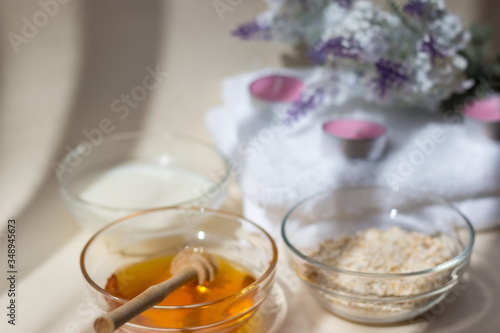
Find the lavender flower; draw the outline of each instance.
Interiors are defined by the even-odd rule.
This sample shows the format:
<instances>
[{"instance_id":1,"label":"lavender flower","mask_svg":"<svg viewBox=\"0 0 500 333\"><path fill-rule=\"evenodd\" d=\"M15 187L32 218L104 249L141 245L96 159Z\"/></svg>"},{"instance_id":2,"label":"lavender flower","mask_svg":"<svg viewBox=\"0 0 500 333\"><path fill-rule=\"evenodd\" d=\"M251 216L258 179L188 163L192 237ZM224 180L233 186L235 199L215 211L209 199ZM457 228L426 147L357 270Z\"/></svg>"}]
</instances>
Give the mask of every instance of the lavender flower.
<instances>
[{"instance_id":1,"label":"lavender flower","mask_svg":"<svg viewBox=\"0 0 500 333\"><path fill-rule=\"evenodd\" d=\"M244 40L268 40L272 39L271 32L271 27L259 23L254 21L239 25L237 29L233 30L232 35L240 38Z\"/></svg>"},{"instance_id":2,"label":"lavender flower","mask_svg":"<svg viewBox=\"0 0 500 333\"><path fill-rule=\"evenodd\" d=\"M357 60L362 49L358 42L352 37L348 39L343 37L337 37L324 41L318 41L308 52L308 56L312 62L319 65L323 64L327 61L329 56L352 59Z\"/></svg>"},{"instance_id":3,"label":"lavender flower","mask_svg":"<svg viewBox=\"0 0 500 333\"><path fill-rule=\"evenodd\" d=\"M353 4L353 1L355 0L333 0L333 2L335 2L340 6L346 9L351 9Z\"/></svg>"},{"instance_id":4,"label":"lavender flower","mask_svg":"<svg viewBox=\"0 0 500 333\"><path fill-rule=\"evenodd\" d=\"M444 58L443 54L440 50L441 46L437 43L433 37L434 36L429 36L429 37L423 40L422 41L420 50L429 54L431 58L431 62L434 67L435 63L435 62L437 58Z\"/></svg>"},{"instance_id":5,"label":"lavender flower","mask_svg":"<svg viewBox=\"0 0 500 333\"><path fill-rule=\"evenodd\" d=\"M320 105L339 104L352 97L372 100L381 103L420 103L424 99L435 107L442 100L462 88L468 62L459 52L467 47L469 36L459 17L447 10L445 0L390 0L392 11L384 10L369 0L265 0L270 7L252 23L243 24L232 34L246 40L254 39L279 41L296 45L309 45L307 55L314 64L330 68L336 73L341 72L353 80L345 89L345 82L324 84L325 78L320 76L296 104L286 109L291 122ZM323 89L314 94L317 88Z\"/></svg>"},{"instance_id":6,"label":"lavender flower","mask_svg":"<svg viewBox=\"0 0 500 333\"><path fill-rule=\"evenodd\" d=\"M309 112L312 111L318 107L323 103L324 94L324 90L320 88L317 88L309 94L302 94L299 100L295 101L287 112L287 117L284 122L288 125L290 125Z\"/></svg>"},{"instance_id":7,"label":"lavender flower","mask_svg":"<svg viewBox=\"0 0 500 333\"><path fill-rule=\"evenodd\" d=\"M389 90L396 88L397 89L401 88L405 83L409 82L409 76L405 73L405 69L403 65L399 63L391 61L392 60L381 58L375 65L378 75L379 76L372 80L375 85L375 91L380 98L384 98Z\"/></svg>"},{"instance_id":8,"label":"lavender flower","mask_svg":"<svg viewBox=\"0 0 500 333\"><path fill-rule=\"evenodd\" d=\"M407 4L403 7L403 11L411 16L417 16L422 18L425 14L427 3L421 0L409 0Z\"/></svg>"}]
</instances>

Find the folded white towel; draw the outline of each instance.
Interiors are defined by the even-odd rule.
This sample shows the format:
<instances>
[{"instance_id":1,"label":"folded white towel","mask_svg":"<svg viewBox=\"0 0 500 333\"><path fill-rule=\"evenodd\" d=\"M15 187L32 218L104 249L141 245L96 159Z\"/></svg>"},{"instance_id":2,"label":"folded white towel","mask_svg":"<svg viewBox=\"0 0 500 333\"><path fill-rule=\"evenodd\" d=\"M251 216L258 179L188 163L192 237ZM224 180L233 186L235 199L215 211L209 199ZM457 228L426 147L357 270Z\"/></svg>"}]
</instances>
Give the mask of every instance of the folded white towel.
<instances>
[{"instance_id":1,"label":"folded white towel","mask_svg":"<svg viewBox=\"0 0 500 333\"><path fill-rule=\"evenodd\" d=\"M223 106L212 109L206 115L207 126L220 150L229 156L243 191L246 216L259 218L263 224L275 229L280 222L279 215L303 198L318 191L344 186L371 185L399 186L436 194L456 203L478 230L500 226L500 143L472 139L458 119L454 118L445 119L441 114L417 110L401 110L385 109L356 100L341 98L328 100L318 109L309 113L291 125L284 125L282 107L278 110L261 110L252 105L248 87L253 80L271 73L299 76L308 84L313 83L318 72L308 69L297 70L283 69L272 70L268 69L227 78L223 83ZM342 116L373 119L384 123L388 130L389 146L385 154L377 161L349 160L338 154L326 154L322 147L322 125L324 121ZM271 111L275 112L274 116L268 115Z\"/></svg>"}]
</instances>

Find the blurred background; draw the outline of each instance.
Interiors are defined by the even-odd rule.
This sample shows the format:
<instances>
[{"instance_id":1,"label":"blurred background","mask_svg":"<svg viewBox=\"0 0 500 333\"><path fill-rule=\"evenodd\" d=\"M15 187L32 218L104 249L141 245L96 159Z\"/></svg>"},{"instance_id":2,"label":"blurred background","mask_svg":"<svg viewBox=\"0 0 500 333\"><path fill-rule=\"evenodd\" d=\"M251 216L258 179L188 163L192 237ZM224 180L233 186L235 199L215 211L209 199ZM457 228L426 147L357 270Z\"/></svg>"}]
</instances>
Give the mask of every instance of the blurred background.
<instances>
[{"instance_id":1,"label":"blurred background","mask_svg":"<svg viewBox=\"0 0 500 333\"><path fill-rule=\"evenodd\" d=\"M103 119L109 119L107 127L110 132L141 129L149 131L166 130L185 132L209 140L204 124L204 112L220 103L220 84L224 77L261 68L283 66L283 56L291 51L285 46L262 42L242 42L229 34L241 22L250 21L267 7L261 0L221 0L226 6L224 11L217 9L215 0L170 0L166 1L96 0L5 0L0 2L0 131L0 234L5 236L6 220L14 216L20 223L18 240L23 274L28 274L45 258L70 239L80 228L66 210L59 196L53 168L62 156L100 126ZM500 26L496 16L500 9L500 2L491 0L448 0L448 7L464 19L464 23L479 22ZM496 45L500 45L500 34L496 33ZM29 247L38 251L21 252Z\"/></svg>"}]
</instances>

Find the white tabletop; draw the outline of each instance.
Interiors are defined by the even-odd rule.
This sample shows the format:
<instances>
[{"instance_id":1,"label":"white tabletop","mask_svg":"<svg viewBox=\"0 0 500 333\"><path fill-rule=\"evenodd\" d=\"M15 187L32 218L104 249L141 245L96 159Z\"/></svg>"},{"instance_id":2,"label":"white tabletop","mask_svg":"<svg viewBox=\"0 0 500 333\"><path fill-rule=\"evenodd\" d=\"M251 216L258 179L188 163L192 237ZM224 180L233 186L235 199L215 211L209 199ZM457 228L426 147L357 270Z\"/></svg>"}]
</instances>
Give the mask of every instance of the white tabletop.
<instances>
[{"instance_id":1,"label":"white tabletop","mask_svg":"<svg viewBox=\"0 0 500 333\"><path fill-rule=\"evenodd\" d=\"M308 293L304 286L281 258L273 294L254 320L267 328L272 327L273 332L293 333L312 332L325 333L332 332L465 332L495 332L500 326L498 311L500 307L500 263L498 257L500 250L500 231L491 231L478 234L470 268L465 281L457 287L457 293L450 294L441 305L437 306L425 315L403 324L377 327L357 324L338 318L322 309ZM98 313L93 306L87 293L78 261L82 248L91 235L89 231L78 229L67 241L55 250L51 251L43 261L30 270L20 269L19 280L16 287L19 292L17 300L17 326L7 325L5 318L0 323L1 332L41 332L58 333L67 332L90 333L92 321ZM232 194L224 206L226 210L239 211L237 191L233 185ZM19 262L28 257L21 245L33 252L29 245L22 241L20 247ZM7 292L3 292L0 298L0 304L8 304ZM58 193L53 189L50 194L53 202L59 202ZM51 233L49 230L45 235L50 242ZM68 223L75 223L72 217L68 217ZM2 290L6 287L2 280Z\"/></svg>"}]
</instances>

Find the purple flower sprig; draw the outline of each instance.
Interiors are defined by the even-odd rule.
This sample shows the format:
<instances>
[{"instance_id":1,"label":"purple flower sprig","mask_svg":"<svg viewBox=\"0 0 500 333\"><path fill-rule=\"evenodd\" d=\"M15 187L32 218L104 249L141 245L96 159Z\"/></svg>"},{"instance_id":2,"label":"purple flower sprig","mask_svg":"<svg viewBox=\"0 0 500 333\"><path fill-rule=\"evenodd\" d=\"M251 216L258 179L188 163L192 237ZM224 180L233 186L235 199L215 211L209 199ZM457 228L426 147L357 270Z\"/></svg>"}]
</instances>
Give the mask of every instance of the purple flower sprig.
<instances>
[{"instance_id":1,"label":"purple flower sprig","mask_svg":"<svg viewBox=\"0 0 500 333\"><path fill-rule=\"evenodd\" d=\"M378 76L372 81L375 85L375 91L379 98L385 98L388 92L393 89L399 89L405 84L409 82L410 80L405 68L402 64L383 58L377 61L375 65Z\"/></svg>"},{"instance_id":2,"label":"purple flower sprig","mask_svg":"<svg viewBox=\"0 0 500 333\"><path fill-rule=\"evenodd\" d=\"M426 11L427 3L421 0L409 0L407 4L403 7L403 12L411 16L417 16L421 18L425 15Z\"/></svg>"},{"instance_id":3,"label":"purple flower sprig","mask_svg":"<svg viewBox=\"0 0 500 333\"><path fill-rule=\"evenodd\" d=\"M244 40L272 40L271 28L270 26L261 24L255 21L245 23L238 26L231 34Z\"/></svg>"},{"instance_id":4,"label":"purple flower sprig","mask_svg":"<svg viewBox=\"0 0 500 333\"><path fill-rule=\"evenodd\" d=\"M309 93L302 93L301 97L291 105L290 109L287 110L287 116L284 120L285 124L290 126L308 113L316 109L323 104L324 98L324 90L321 88L316 88L315 90Z\"/></svg>"},{"instance_id":5,"label":"purple flower sprig","mask_svg":"<svg viewBox=\"0 0 500 333\"><path fill-rule=\"evenodd\" d=\"M334 0L332 1L338 3L338 5L346 9L351 9L353 4L354 0Z\"/></svg>"},{"instance_id":6,"label":"purple flower sprig","mask_svg":"<svg viewBox=\"0 0 500 333\"><path fill-rule=\"evenodd\" d=\"M431 62L434 67L435 63L435 62L437 58L441 58L440 59L444 58L444 56L441 50L441 46L437 43L433 37L434 36L427 36L429 37L423 39L421 43L420 50L421 51L429 54L431 58Z\"/></svg>"},{"instance_id":7,"label":"purple flower sprig","mask_svg":"<svg viewBox=\"0 0 500 333\"><path fill-rule=\"evenodd\" d=\"M362 49L358 42L352 36L349 38L341 37L337 37L324 41L321 40L315 43L315 45L309 50L307 54L309 58L314 64L321 65L326 63L330 56L349 59L357 60L359 56L362 51Z\"/></svg>"}]
</instances>

